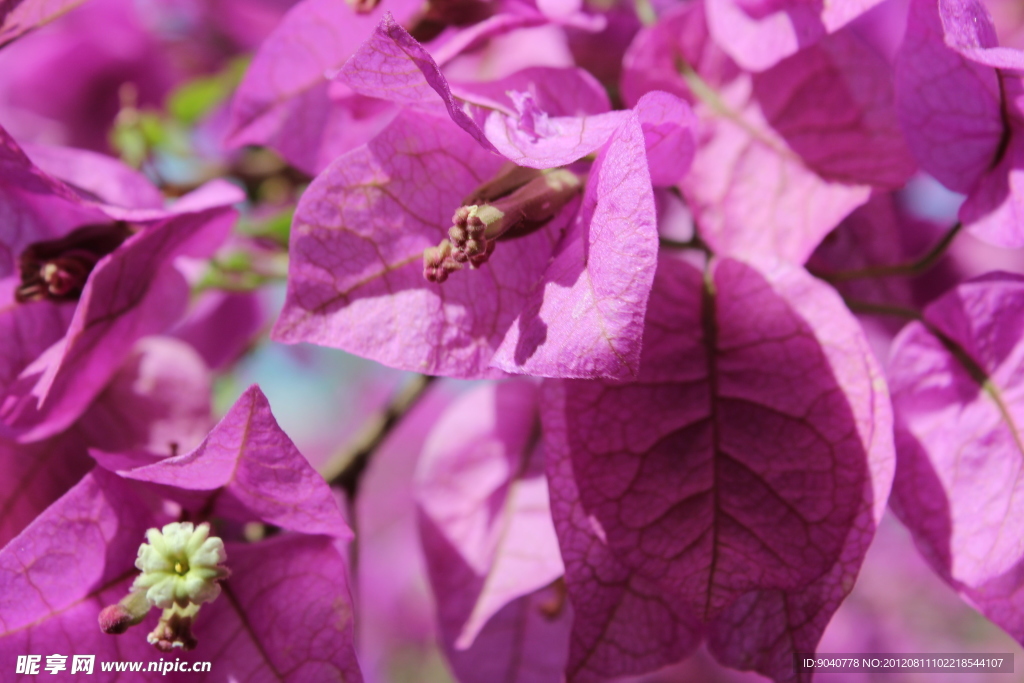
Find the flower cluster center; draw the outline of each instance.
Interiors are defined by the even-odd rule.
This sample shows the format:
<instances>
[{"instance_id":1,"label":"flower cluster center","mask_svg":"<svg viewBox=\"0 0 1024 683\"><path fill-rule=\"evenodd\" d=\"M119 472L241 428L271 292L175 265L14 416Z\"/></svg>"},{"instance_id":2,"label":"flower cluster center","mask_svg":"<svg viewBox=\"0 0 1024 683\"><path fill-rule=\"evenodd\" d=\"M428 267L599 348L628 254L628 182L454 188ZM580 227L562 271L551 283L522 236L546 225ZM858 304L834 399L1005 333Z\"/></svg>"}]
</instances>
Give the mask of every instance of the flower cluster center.
<instances>
[{"instance_id":1,"label":"flower cluster center","mask_svg":"<svg viewBox=\"0 0 1024 683\"><path fill-rule=\"evenodd\" d=\"M111 224L89 225L78 228L61 238L33 243L26 248L19 257L20 283L15 293L16 300L20 303L39 300L74 301L80 297L90 274L100 259L114 251L132 234L126 223L119 221Z\"/></svg>"}]
</instances>

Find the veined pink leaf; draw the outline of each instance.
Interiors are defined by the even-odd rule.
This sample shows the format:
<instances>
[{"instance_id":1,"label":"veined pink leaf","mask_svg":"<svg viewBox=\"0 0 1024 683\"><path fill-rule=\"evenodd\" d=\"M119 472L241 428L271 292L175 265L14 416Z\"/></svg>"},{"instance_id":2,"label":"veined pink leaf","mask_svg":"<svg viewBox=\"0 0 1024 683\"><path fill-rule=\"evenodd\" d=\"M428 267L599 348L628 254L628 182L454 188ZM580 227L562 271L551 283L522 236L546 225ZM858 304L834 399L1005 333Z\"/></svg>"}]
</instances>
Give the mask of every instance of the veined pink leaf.
<instances>
[{"instance_id":1,"label":"veined pink leaf","mask_svg":"<svg viewBox=\"0 0 1024 683\"><path fill-rule=\"evenodd\" d=\"M326 483L308 463L276 422L264 395L256 385L248 389L203 441L190 452L132 469L121 469L118 473L125 478L185 491L205 492L216 491L210 514L245 520L260 520L306 534L321 534L347 540L353 536L340 515L337 502ZM97 454L103 466L102 454Z\"/></svg>"},{"instance_id":2,"label":"veined pink leaf","mask_svg":"<svg viewBox=\"0 0 1024 683\"><path fill-rule=\"evenodd\" d=\"M801 0L716 0L707 3L709 30L730 57L744 68L751 71L762 71L833 33L882 0L840 0L824 3Z\"/></svg>"},{"instance_id":3,"label":"veined pink leaf","mask_svg":"<svg viewBox=\"0 0 1024 683\"><path fill-rule=\"evenodd\" d=\"M740 70L708 36L701 4L692 4L667 14L657 26L640 32L626 57L622 92L630 103L652 88L664 89L693 101L702 126L693 167L681 184L705 240L719 253L746 254L770 253L800 263L842 218L868 198L871 185L888 188L901 185L914 169L900 132L893 105L892 85L884 58L849 30L841 31L783 61L768 71L751 75Z\"/></svg>"},{"instance_id":4,"label":"veined pink leaf","mask_svg":"<svg viewBox=\"0 0 1024 683\"><path fill-rule=\"evenodd\" d=\"M552 222L531 235L503 242L482 269L457 271L441 286L423 280L422 251L446 238L452 212L473 189L496 172L500 162L445 119L405 113L370 145L341 158L304 193L292 234L292 266L288 302L273 334L281 341L309 341L352 351L401 369L465 377L500 376L500 370L551 376L625 376L635 372L642 320L656 249L653 201L644 158L642 129L631 111L626 122L601 151L590 173L581 208L574 200ZM624 239L631 243L627 253L615 246Z\"/></svg>"},{"instance_id":5,"label":"veined pink leaf","mask_svg":"<svg viewBox=\"0 0 1024 683\"><path fill-rule=\"evenodd\" d=\"M485 149L498 153L518 165L536 168L550 168L571 163L597 150L623 122L627 112L587 112L583 115L569 115L565 112L545 110L531 92L523 93L514 115L500 111L478 111L471 115L464 104L453 94L451 86L425 48L409 35L390 15L386 15L372 38L363 45L339 72L338 79L358 93L437 114L445 112ZM569 74L581 78L576 70L568 70Z\"/></svg>"},{"instance_id":6,"label":"veined pink leaf","mask_svg":"<svg viewBox=\"0 0 1024 683\"><path fill-rule=\"evenodd\" d=\"M754 265L726 259L713 262L707 276L685 263L663 256L649 304L640 374L637 383L570 382L551 390L544 415L555 518L577 618L569 667L571 678L639 672L676 660L694 646L700 630L706 630L711 650L724 663L739 668L753 668L780 681L797 680L791 663L794 651L812 651L832 612L847 594L884 508L893 471L890 410L880 371L857 324L834 292L796 267L771 262ZM658 608L617 610L618 594ZM635 653L617 664L596 654L618 649ZM633 633L650 634L638 643Z\"/></svg>"},{"instance_id":7,"label":"veined pink leaf","mask_svg":"<svg viewBox=\"0 0 1024 683\"><path fill-rule=\"evenodd\" d=\"M896 61L900 116L910 145L923 167L951 190L969 194L958 216L972 234L996 246L1011 248L1024 247L1024 231L1020 227L1024 209L1024 182L1020 166L1024 163L1024 144L1020 134L1022 115L1018 102L1024 90L1024 52L997 46L994 28L986 10L977 0L941 0L937 5L924 0L912 2L905 42Z\"/></svg>"},{"instance_id":8,"label":"veined pink leaf","mask_svg":"<svg viewBox=\"0 0 1024 683\"><path fill-rule=\"evenodd\" d=\"M90 275L64 337L23 370L17 380L8 387L0 411L7 428L21 440L33 440L53 434L73 422L103 386L138 338L165 330L184 312L188 291L186 284L171 262L179 256L209 254L223 241L236 216L230 207L219 207L195 213L171 216L131 237L118 249L101 260Z\"/></svg>"},{"instance_id":9,"label":"veined pink leaf","mask_svg":"<svg viewBox=\"0 0 1024 683\"><path fill-rule=\"evenodd\" d=\"M921 321L910 323L894 342L889 372L897 421L898 466L893 505L931 565L966 598L1019 641L1024 642L1024 554L1020 542L1024 510L1020 495L1024 488L1024 384L1024 344L1021 340L1024 329L1024 278L996 272L961 285L926 307Z\"/></svg>"},{"instance_id":10,"label":"veined pink leaf","mask_svg":"<svg viewBox=\"0 0 1024 683\"><path fill-rule=\"evenodd\" d=\"M97 624L99 610L122 599L137 572L133 562L147 529L171 521L159 508L159 496L153 496L154 487L129 483L99 467L46 511L0 554L0 657L13 662L16 656L40 651L95 655L98 661L159 661L161 654L146 642L145 631L154 627L159 610L154 610L141 625L118 637L102 633ZM297 683L330 679L356 683L362 681L353 651L352 613L344 562L333 538L322 536L288 535L255 544L227 543L227 557L231 572L218 599L202 608L193 630L200 644L196 650L178 655L183 661L217 661L220 667L204 676L188 675L201 681L237 680ZM161 673L103 674L96 665L97 681L166 680Z\"/></svg>"},{"instance_id":11,"label":"veined pink leaf","mask_svg":"<svg viewBox=\"0 0 1024 683\"><path fill-rule=\"evenodd\" d=\"M409 0L387 0L369 13L360 14L346 3L332 0L304 0L290 10L260 48L234 98L231 114L231 145L264 144L278 150L287 159L309 173L319 172L336 156L362 143L389 121L386 103L332 93L325 73L339 68L370 35L384 13L389 10L404 20L416 10L416 3Z\"/></svg>"},{"instance_id":12,"label":"veined pink leaf","mask_svg":"<svg viewBox=\"0 0 1024 683\"><path fill-rule=\"evenodd\" d=\"M0 549L4 546L91 469L94 464L87 454L86 445L75 431L71 431L34 444L21 444L0 438L0 523Z\"/></svg>"},{"instance_id":13,"label":"veined pink leaf","mask_svg":"<svg viewBox=\"0 0 1024 683\"><path fill-rule=\"evenodd\" d=\"M646 163L645 138L639 117L633 112L600 152L590 171L581 206L541 279L528 294L521 313L506 334L491 363L505 371L555 377L623 377L636 375L640 355L644 313L657 260L657 228L652 187Z\"/></svg>"},{"instance_id":14,"label":"veined pink leaf","mask_svg":"<svg viewBox=\"0 0 1024 683\"><path fill-rule=\"evenodd\" d=\"M460 397L439 420L426 443L418 466L416 495L419 508L420 531L438 605L443 635L449 648L468 649L489 620L506 605L554 582L564 571L548 505L548 492L539 444L540 435L536 384L527 380L514 380L498 384L487 384Z\"/></svg>"}]
</instances>

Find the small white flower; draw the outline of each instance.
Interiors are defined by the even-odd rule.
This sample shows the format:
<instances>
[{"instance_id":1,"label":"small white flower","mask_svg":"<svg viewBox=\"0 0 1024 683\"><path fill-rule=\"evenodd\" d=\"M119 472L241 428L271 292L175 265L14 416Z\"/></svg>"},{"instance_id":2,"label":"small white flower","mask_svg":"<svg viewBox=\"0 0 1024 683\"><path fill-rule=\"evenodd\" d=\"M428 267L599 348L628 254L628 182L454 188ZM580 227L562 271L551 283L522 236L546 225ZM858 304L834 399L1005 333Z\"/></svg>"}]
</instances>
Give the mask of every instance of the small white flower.
<instances>
[{"instance_id":1,"label":"small white flower","mask_svg":"<svg viewBox=\"0 0 1024 683\"><path fill-rule=\"evenodd\" d=\"M132 590L146 590L146 598L151 605L166 609L176 605L183 607L213 601L220 593L219 580L228 577L228 569L220 565L226 561L226 554L222 540L217 537L210 537L210 525L204 522L196 528L191 522L166 524L161 531L154 528L147 530L147 542L140 546L135 566L143 572L134 582Z\"/></svg>"}]
</instances>

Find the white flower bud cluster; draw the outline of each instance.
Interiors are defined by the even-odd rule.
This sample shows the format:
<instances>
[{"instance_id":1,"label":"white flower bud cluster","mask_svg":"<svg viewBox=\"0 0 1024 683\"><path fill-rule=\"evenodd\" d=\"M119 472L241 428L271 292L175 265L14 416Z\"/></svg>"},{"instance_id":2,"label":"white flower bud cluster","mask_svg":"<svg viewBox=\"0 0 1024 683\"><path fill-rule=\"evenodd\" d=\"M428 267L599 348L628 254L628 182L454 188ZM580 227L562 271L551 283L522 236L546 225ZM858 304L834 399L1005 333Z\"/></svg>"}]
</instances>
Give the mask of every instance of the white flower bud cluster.
<instances>
[{"instance_id":1,"label":"white flower bud cluster","mask_svg":"<svg viewBox=\"0 0 1024 683\"><path fill-rule=\"evenodd\" d=\"M120 634L143 621L152 607L163 608L163 613L155 629L148 636L146 640L162 651L169 652L175 649L191 650L198 644L190 629L201 605L216 599L221 591L219 581L229 576L224 545L221 539L210 535L210 526L206 522L196 526L188 522L166 524L161 530L153 528L147 531L147 541L140 546L135 565L142 572L135 580L128 596L101 611L99 621L101 630L109 634Z\"/></svg>"},{"instance_id":2,"label":"white flower bud cluster","mask_svg":"<svg viewBox=\"0 0 1024 683\"><path fill-rule=\"evenodd\" d=\"M188 522L166 524L162 530L152 529L147 530L147 542L140 546L135 566L142 571L133 584L133 590L145 590L147 599L151 605L167 609L175 604L180 607L212 601L218 597L221 589L218 581L228 576L228 570L221 565L227 560L223 542L220 538L210 536L210 526L206 523L196 526Z\"/></svg>"}]
</instances>

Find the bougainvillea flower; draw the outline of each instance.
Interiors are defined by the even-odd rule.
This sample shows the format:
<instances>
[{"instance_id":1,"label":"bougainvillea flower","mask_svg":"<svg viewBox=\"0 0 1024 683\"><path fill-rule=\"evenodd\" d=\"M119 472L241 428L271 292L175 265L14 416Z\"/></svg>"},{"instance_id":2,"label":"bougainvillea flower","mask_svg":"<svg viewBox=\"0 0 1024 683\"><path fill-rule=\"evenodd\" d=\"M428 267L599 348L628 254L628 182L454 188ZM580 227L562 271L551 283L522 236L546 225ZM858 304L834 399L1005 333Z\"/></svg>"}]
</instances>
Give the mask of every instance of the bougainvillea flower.
<instances>
[{"instance_id":1,"label":"bougainvillea flower","mask_svg":"<svg viewBox=\"0 0 1024 683\"><path fill-rule=\"evenodd\" d=\"M627 103L637 102L642 94L658 88L691 100L702 123L699 144L691 171L680 185L704 239L718 254L770 254L803 263L823 237L853 209L867 200L872 188L899 188L915 170L896 118L891 74L884 57L849 28L836 32L765 71L753 74L741 70L708 35L702 4L694 2L668 11L657 25L639 32L625 59L622 91Z\"/></svg>"},{"instance_id":2,"label":"bougainvillea flower","mask_svg":"<svg viewBox=\"0 0 1024 683\"><path fill-rule=\"evenodd\" d=\"M358 93L443 115L446 110L454 121L484 147L521 166L548 168L567 164L597 150L627 116L627 112L609 112L607 99L599 85L580 70L541 69L524 71L496 83L478 84L456 84L454 90L426 49L398 24L390 14L386 14L373 34L355 53L338 74L337 79Z\"/></svg>"},{"instance_id":3,"label":"bougainvillea flower","mask_svg":"<svg viewBox=\"0 0 1024 683\"><path fill-rule=\"evenodd\" d=\"M762 71L835 32L882 0L839 0L827 3L809 2L805 0L714 0L706 3L709 30L723 50L742 67L751 71Z\"/></svg>"},{"instance_id":4,"label":"bougainvillea flower","mask_svg":"<svg viewBox=\"0 0 1024 683\"><path fill-rule=\"evenodd\" d=\"M569 593L576 614L568 671L569 680L585 681L652 670L685 657L704 636L713 655L729 667L756 670L779 681L800 681L793 668L793 652L812 652L829 619L850 588L885 507L894 468L890 407L880 370L857 323L835 292L799 269L781 262L753 264L727 259L711 261L707 273L666 255L661 260L648 311L640 376L634 384L565 380L546 383L542 410L547 468Z\"/></svg>"},{"instance_id":5,"label":"bougainvillea flower","mask_svg":"<svg viewBox=\"0 0 1024 683\"><path fill-rule=\"evenodd\" d=\"M447 238L453 212L467 195L497 174L503 162L445 118L404 113L368 145L341 158L312 183L300 202L292 232L288 299L273 336L284 342L307 341L350 351L395 367L430 373L465 377L494 375L498 369L544 375L619 376L631 373L638 358L642 316L657 248L654 211L640 125L634 116L607 142L591 168L582 202L574 201L553 222L531 234L499 244L482 269L455 272L441 285L424 279L424 251ZM632 246L626 252L616 247L625 241Z\"/></svg>"},{"instance_id":6,"label":"bougainvillea flower","mask_svg":"<svg viewBox=\"0 0 1024 683\"><path fill-rule=\"evenodd\" d=\"M607 101L595 94L596 83L574 70L528 70L496 84L476 85L472 97L481 104L464 107L427 53L388 15L373 36L338 74L353 89L379 97L390 95L409 108L371 143L339 159L312 184L300 203L293 226L288 301L273 335L283 342L307 341L345 349L396 367L435 374L470 377L505 371L547 376L620 377L635 374L642 318L657 249L651 179L674 181L685 172L693 147L690 110L670 94L651 93L633 111L607 112ZM497 152L518 164L542 169L568 164L597 151L579 201L541 178L542 192L523 199L557 214L542 227L505 241L482 254L488 274L464 271L436 279L428 250L449 239L460 248L449 226L462 215L464 199L487 193L507 179ZM506 215L515 218L521 210L512 192ZM579 178L586 166L565 172Z\"/></svg>"},{"instance_id":7,"label":"bougainvillea flower","mask_svg":"<svg viewBox=\"0 0 1024 683\"><path fill-rule=\"evenodd\" d=\"M915 0L911 4L906 37L897 62L898 107L908 143L923 168L950 189L969 195L960 211L960 219L972 234L999 247L1018 248L1024 246L1024 230L1021 219L1024 208L1021 169L1024 164L1024 113L1019 102L1023 87L1024 52L998 46L990 18L982 5L974 0Z\"/></svg>"},{"instance_id":8,"label":"bougainvillea flower","mask_svg":"<svg viewBox=\"0 0 1024 683\"><path fill-rule=\"evenodd\" d=\"M559 588L546 589L562 577L563 567L551 518L540 440L537 384L522 378L499 384L487 384L464 394L445 412L426 441L417 467L416 490L421 538L437 606L442 639L448 658L461 681L562 681L572 612ZM530 662L532 666L519 668L522 662Z\"/></svg>"},{"instance_id":9,"label":"bougainvillea flower","mask_svg":"<svg viewBox=\"0 0 1024 683\"><path fill-rule=\"evenodd\" d=\"M98 467L45 512L0 553L0 652L5 660L38 651L96 655L98 659L156 661L161 653L147 643L145 633L158 622L155 609L142 624L116 636L101 632L96 619L102 607L119 602L136 576L136 557L148 529L159 529L174 521L212 521L215 535L225 540L227 578L220 581L220 596L203 606L192 623L195 651L181 654L183 660L216 661L215 676L250 681L361 680L353 649L352 612L341 543L351 537L329 488L278 427L261 392L255 387L248 390L202 443L190 453L155 461L138 455L98 456L118 472ZM240 528L250 522L270 524L284 532L253 544L241 541ZM139 680L159 680L157 673Z\"/></svg>"},{"instance_id":10,"label":"bougainvillea flower","mask_svg":"<svg viewBox=\"0 0 1024 683\"><path fill-rule=\"evenodd\" d=\"M211 377L199 355L184 343L165 337L150 337L140 341L81 417L64 432L38 442L26 444L0 439L0 540L0 548L87 473L94 463L87 453L89 448L111 451L146 451L164 456L190 450L205 437L212 422L210 403Z\"/></svg>"},{"instance_id":11,"label":"bougainvillea flower","mask_svg":"<svg viewBox=\"0 0 1024 683\"><path fill-rule=\"evenodd\" d=\"M4 350L0 367L0 428L7 436L29 441L51 435L73 422L109 379L138 338L166 330L184 311L188 295L187 285L172 263L179 255L202 256L211 254L224 239L236 215L229 205L241 199L239 190L218 180L181 199L170 208L123 207L104 203L37 168L5 133L0 148L0 172L6 185L0 192L0 209L6 217L0 238L0 328L9 331L0 338Z\"/></svg>"},{"instance_id":12,"label":"bougainvillea flower","mask_svg":"<svg viewBox=\"0 0 1024 683\"><path fill-rule=\"evenodd\" d=\"M330 82L327 75L336 73L371 34L385 12L425 40L435 23L440 30L453 21L459 28L446 30L431 40L430 51L436 63L443 66L461 58L492 40L520 30L538 29L554 22L597 31L604 25L600 18L581 13L578 2L543 3L537 8L518 2L496 5L477 3L431 5L424 15L419 4L405 0L387 0L366 11L324 0L307 0L296 5L262 45L233 101L230 144L262 144L274 148L293 164L311 174L318 174L336 157L369 140L393 119L397 111L393 99L356 91L339 81ZM520 63L520 68L543 65L554 40L529 41L530 50L499 49L497 54L485 53L486 68L473 68L462 62L456 67L459 72L505 70L509 64ZM437 13L458 12L474 5L483 13L446 18Z\"/></svg>"},{"instance_id":13,"label":"bougainvillea flower","mask_svg":"<svg viewBox=\"0 0 1024 683\"><path fill-rule=\"evenodd\" d=\"M394 107L332 86L324 73L339 68L372 31L386 10L406 20L416 10L417 3L406 0L387 0L371 11L361 13L348 3L331 0L304 0L291 9L258 51L235 95L232 103L230 145L260 144L272 147L291 163L310 174L317 174L336 157L369 139L394 116Z\"/></svg>"},{"instance_id":14,"label":"bougainvillea flower","mask_svg":"<svg viewBox=\"0 0 1024 683\"><path fill-rule=\"evenodd\" d=\"M983 613L1018 640L1024 643L1024 554L1020 542L1024 513L1022 502L1024 458L1024 402L1021 391L1024 315L1024 277L994 272L958 286L925 309L921 320L910 323L894 342L889 374L897 423L896 439L899 461L893 493L894 508L913 533L919 548L936 571Z\"/></svg>"}]
</instances>

